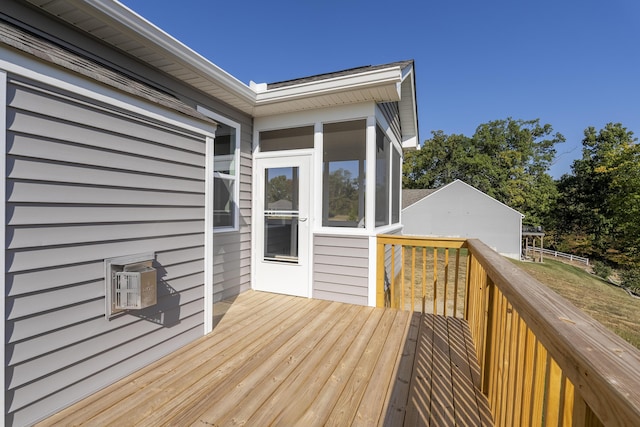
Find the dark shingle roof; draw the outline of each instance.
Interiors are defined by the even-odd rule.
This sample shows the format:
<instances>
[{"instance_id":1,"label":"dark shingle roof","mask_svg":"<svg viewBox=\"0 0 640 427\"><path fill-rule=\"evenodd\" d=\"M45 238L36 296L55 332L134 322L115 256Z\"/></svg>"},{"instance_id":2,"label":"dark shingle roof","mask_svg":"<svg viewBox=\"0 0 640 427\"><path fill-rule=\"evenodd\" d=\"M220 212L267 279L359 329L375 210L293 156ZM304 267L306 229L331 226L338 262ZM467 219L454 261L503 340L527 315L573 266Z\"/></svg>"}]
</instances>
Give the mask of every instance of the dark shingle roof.
<instances>
[{"instance_id":1,"label":"dark shingle roof","mask_svg":"<svg viewBox=\"0 0 640 427\"><path fill-rule=\"evenodd\" d=\"M436 191L438 189L402 189L402 210L410 206Z\"/></svg>"},{"instance_id":2,"label":"dark shingle roof","mask_svg":"<svg viewBox=\"0 0 640 427\"><path fill-rule=\"evenodd\" d=\"M337 77L344 76L382 69L397 66L404 68L409 65L413 64L414 60L407 60L405 61L400 61L387 64L376 65L374 66L371 65L353 68L339 71L321 74L300 78L278 82L268 83L267 88L269 89L273 89L311 82L319 81Z\"/></svg>"}]
</instances>

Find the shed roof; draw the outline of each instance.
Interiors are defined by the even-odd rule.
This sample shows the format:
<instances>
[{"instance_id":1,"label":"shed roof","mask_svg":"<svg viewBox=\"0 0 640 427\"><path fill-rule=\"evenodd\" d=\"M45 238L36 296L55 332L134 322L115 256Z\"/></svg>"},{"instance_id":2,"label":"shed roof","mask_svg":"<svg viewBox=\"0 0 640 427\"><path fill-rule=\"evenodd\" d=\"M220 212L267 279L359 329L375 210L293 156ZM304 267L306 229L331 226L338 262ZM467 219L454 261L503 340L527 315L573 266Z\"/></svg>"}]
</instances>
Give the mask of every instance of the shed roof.
<instances>
[{"instance_id":1,"label":"shed roof","mask_svg":"<svg viewBox=\"0 0 640 427\"><path fill-rule=\"evenodd\" d=\"M273 89L282 87L323 80L344 76L353 75L368 71L373 71L391 67L397 66L403 69L409 66L413 66L413 60L407 60L405 61L399 61L386 64L362 66L343 70L320 74L278 82L270 83L266 84L268 89Z\"/></svg>"},{"instance_id":2,"label":"shed roof","mask_svg":"<svg viewBox=\"0 0 640 427\"><path fill-rule=\"evenodd\" d=\"M438 190L436 189L402 189L402 210L412 205L421 200L430 194Z\"/></svg>"},{"instance_id":3,"label":"shed roof","mask_svg":"<svg viewBox=\"0 0 640 427\"><path fill-rule=\"evenodd\" d=\"M447 191L447 189L451 189L461 185L480 194L505 208L518 214L523 218L525 215L505 204L461 180L457 179L452 182L440 187L436 189L407 190L403 190L403 209L408 207L433 194L443 191ZM408 194L407 196L409 200L413 200L413 203L405 205L405 191L416 191L414 194ZM425 193L420 193L417 191L423 191Z\"/></svg>"}]
</instances>

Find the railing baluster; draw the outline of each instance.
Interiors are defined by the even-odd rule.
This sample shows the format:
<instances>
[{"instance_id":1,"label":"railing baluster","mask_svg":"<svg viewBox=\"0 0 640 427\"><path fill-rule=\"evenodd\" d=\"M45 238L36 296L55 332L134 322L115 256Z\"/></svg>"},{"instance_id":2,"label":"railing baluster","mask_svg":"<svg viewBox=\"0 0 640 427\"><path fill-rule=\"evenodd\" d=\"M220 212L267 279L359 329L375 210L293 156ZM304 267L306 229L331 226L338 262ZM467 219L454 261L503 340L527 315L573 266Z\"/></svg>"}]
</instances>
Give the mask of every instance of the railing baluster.
<instances>
[{"instance_id":1,"label":"railing baluster","mask_svg":"<svg viewBox=\"0 0 640 427\"><path fill-rule=\"evenodd\" d=\"M460 249L456 249L456 256L454 276L454 280L453 311L453 316L458 317L457 309L458 293L459 267L460 269Z\"/></svg>"},{"instance_id":2,"label":"railing baluster","mask_svg":"<svg viewBox=\"0 0 640 427\"><path fill-rule=\"evenodd\" d=\"M391 285L390 286L390 307L397 308L395 301L395 284L396 278L395 269L396 245L391 243L391 262L390 277L391 275L390 281Z\"/></svg>"},{"instance_id":3,"label":"railing baluster","mask_svg":"<svg viewBox=\"0 0 640 427\"><path fill-rule=\"evenodd\" d=\"M412 247L411 276L410 282L411 290L411 310L413 313L414 309L415 287L415 266L416 250L415 246Z\"/></svg>"},{"instance_id":4,"label":"railing baluster","mask_svg":"<svg viewBox=\"0 0 640 427\"><path fill-rule=\"evenodd\" d=\"M534 381L532 389L531 412L530 410L531 418L529 425L542 425L542 420L545 392L545 380L548 367L548 356L545 347L537 340L534 373Z\"/></svg>"},{"instance_id":5,"label":"railing baluster","mask_svg":"<svg viewBox=\"0 0 640 427\"><path fill-rule=\"evenodd\" d=\"M426 273L427 257L426 246L423 246L422 249L422 311L423 315L425 313L426 305L426 282L427 278Z\"/></svg>"},{"instance_id":6,"label":"railing baluster","mask_svg":"<svg viewBox=\"0 0 640 427\"><path fill-rule=\"evenodd\" d=\"M433 314L437 316L437 290L438 286L437 281L437 248L434 248L433 251Z\"/></svg>"},{"instance_id":7,"label":"railing baluster","mask_svg":"<svg viewBox=\"0 0 640 427\"><path fill-rule=\"evenodd\" d=\"M516 379L516 363L518 358L517 353L518 349L518 340L519 336L518 331L518 321L519 317L517 313L510 304L509 306L507 314L510 318L510 323L508 328L509 342L508 367L506 390L502 390L505 392L507 401L505 418L506 422L506 425L513 425L513 412L515 404L515 399L513 399Z\"/></svg>"},{"instance_id":8,"label":"railing baluster","mask_svg":"<svg viewBox=\"0 0 640 427\"><path fill-rule=\"evenodd\" d=\"M525 376L527 375L525 370L527 353L526 352L527 328L525 323L516 311L517 321L517 345L515 359L512 363L514 364L514 370L515 380L513 393L514 403L511 417L512 421L512 425L521 425L520 416L523 406L523 398L522 391L524 386Z\"/></svg>"},{"instance_id":9,"label":"railing baluster","mask_svg":"<svg viewBox=\"0 0 640 427\"><path fill-rule=\"evenodd\" d=\"M471 251L468 251L467 258L467 269L465 283L465 297L464 314L464 318L468 320L469 318L469 298L471 294L471 278L472 256Z\"/></svg>"},{"instance_id":10,"label":"railing baluster","mask_svg":"<svg viewBox=\"0 0 640 427\"><path fill-rule=\"evenodd\" d=\"M405 310L405 247L402 245L400 245L401 257L401 277L400 281L401 285L401 292L400 296L401 306L401 310Z\"/></svg>"},{"instance_id":11,"label":"railing baluster","mask_svg":"<svg viewBox=\"0 0 640 427\"><path fill-rule=\"evenodd\" d=\"M444 285L443 290L444 294L443 301L443 315L446 316L447 314L447 305L448 297L447 293L448 289L448 283L449 261L449 249L445 247L444 276Z\"/></svg>"},{"instance_id":12,"label":"railing baluster","mask_svg":"<svg viewBox=\"0 0 640 427\"><path fill-rule=\"evenodd\" d=\"M521 403L522 408L520 416L520 422L516 425L525 426L531 426L531 409L533 397L534 376L535 368L535 361L537 342L536 337L530 329L526 328L525 349L524 358L523 381L522 398L521 396L522 405Z\"/></svg>"},{"instance_id":13,"label":"railing baluster","mask_svg":"<svg viewBox=\"0 0 640 427\"><path fill-rule=\"evenodd\" d=\"M560 419L560 398L564 395L563 384L563 378L562 371L553 358L549 358L548 377L546 382L547 384L546 398L545 423L549 425L557 426Z\"/></svg>"}]
</instances>

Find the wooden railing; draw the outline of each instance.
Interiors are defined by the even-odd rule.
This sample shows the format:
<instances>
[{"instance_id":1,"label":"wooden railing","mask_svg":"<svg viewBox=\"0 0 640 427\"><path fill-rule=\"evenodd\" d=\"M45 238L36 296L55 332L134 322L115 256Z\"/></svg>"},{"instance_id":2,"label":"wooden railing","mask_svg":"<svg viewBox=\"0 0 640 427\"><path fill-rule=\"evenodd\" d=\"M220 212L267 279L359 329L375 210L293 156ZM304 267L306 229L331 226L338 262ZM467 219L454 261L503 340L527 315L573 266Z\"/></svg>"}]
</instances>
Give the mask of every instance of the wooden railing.
<instances>
[{"instance_id":1,"label":"wooden railing","mask_svg":"<svg viewBox=\"0 0 640 427\"><path fill-rule=\"evenodd\" d=\"M432 305L424 302L433 294L435 314L456 315L460 310L469 324L481 369L481 390L488 398L496 426L640 426L640 352L564 299L528 275L478 240L436 239L379 235L377 252L378 306L390 305L403 309L418 309L423 312ZM465 279L455 292L445 293L448 302L441 307L457 307L451 313L437 311L440 292L433 287L456 287L454 277ZM461 309L451 299L465 301ZM453 257L437 253L455 251ZM432 258L423 256L433 251Z\"/></svg>"}]
</instances>

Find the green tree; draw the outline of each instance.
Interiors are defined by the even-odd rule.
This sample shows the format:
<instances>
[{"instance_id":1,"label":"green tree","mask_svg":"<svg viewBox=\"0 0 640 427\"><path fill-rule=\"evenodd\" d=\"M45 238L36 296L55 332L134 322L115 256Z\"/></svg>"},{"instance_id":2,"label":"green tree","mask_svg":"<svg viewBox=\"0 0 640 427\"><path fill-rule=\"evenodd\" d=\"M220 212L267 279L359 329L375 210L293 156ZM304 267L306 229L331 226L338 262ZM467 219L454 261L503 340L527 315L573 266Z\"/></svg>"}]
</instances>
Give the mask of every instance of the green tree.
<instances>
[{"instance_id":1,"label":"green tree","mask_svg":"<svg viewBox=\"0 0 640 427\"><path fill-rule=\"evenodd\" d=\"M534 225L542 224L549 215L557 194L553 180L547 172L555 156L555 144L564 142L564 137L558 133L554 133L550 124L541 125L539 119L526 121L508 118L479 125L472 137L461 135L446 135L442 131L432 132L432 138L424 142L421 149L407 155L405 159L403 184L405 188L435 188L460 179L526 215L525 222Z\"/></svg>"},{"instance_id":2,"label":"green tree","mask_svg":"<svg viewBox=\"0 0 640 427\"><path fill-rule=\"evenodd\" d=\"M268 205L278 201L285 200L293 202L292 198L293 196L293 182L291 178L288 178L284 175L279 175L271 178L267 183L267 198L266 203L268 207Z\"/></svg>"},{"instance_id":3,"label":"green tree","mask_svg":"<svg viewBox=\"0 0 640 427\"><path fill-rule=\"evenodd\" d=\"M558 204L558 227L565 243L569 247L573 246L594 257L601 258L620 265L631 265L640 263L640 179L640 147L632 132L619 123L609 123L598 131L593 127L588 127L584 132L582 158L575 160L572 166L572 174L561 177L558 186L561 195Z\"/></svg>"},{"instance_id":4,"label":"green tree","mask_svg":"<svg viewBox=\"0 0 640 427\"><path fill-rule=\"evenodd\" d=\"M403 165L403 188L436 188L447 184L457 179L465 180L470 175L468 171L469 159L475 155L472 140L464 135L447 135L440 131L433 131L431 139L425 141L420 150L411 151L406 153Z\"/></svg>"},{"instance_id":5,"label":"green tree","mask_svg":"<svg viewBox=\"0 0 640 427\"><path fill-rule=\"evenodd\" d=\"M356 178L352 178L351 172L343 168L339 168L329 174L328 181L329 190L328 213L328 218L338 218L342 220L358 221L358 207L359 201L358 182Z\"/></svg>"}]
</instances>

